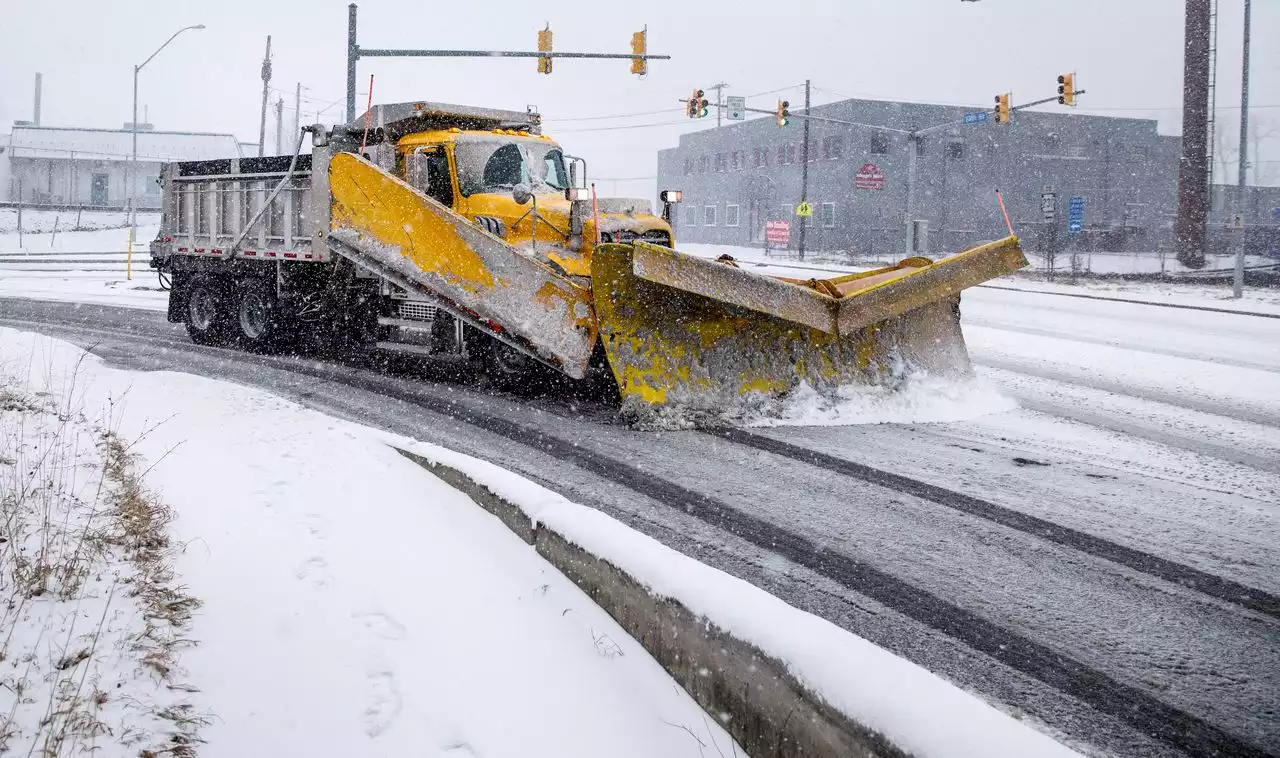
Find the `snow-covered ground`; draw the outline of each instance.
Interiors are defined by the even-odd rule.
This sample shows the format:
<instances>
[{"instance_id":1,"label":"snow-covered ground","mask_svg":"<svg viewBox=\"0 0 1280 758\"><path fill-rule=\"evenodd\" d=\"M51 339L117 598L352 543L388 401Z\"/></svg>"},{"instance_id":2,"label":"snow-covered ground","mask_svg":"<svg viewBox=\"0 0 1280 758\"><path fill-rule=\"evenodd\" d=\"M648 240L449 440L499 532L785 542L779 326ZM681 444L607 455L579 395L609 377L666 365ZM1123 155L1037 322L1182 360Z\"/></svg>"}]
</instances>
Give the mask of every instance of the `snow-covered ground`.
<instances>
[{"instance_id":1,"label":"snow-covered ground","mask_svg":"<svg viewBox=\"0 0 1280 758\"><path fill-rule=\"evenodd\" d=\"M260 391L181 373L117 371L63 341L0 328L7 388L22 396L68 398L90 434L110 430L123 445L148 496L170 509L173 580L198 605L169 668L180 688L164 692L208 756L276 755L701 756L743 752L609 617L492 516L391 449L391 443L462 470L542 523L630 573L659 596L671 598L783 661L797 678L834 705L919 755L1067 756L1071 751L920 668L760 590L671 550L599 512L580 506L491 464L455 452L337 420ZM28 603L23 631L5 660L18 663L44 633L71 634L75 618L88 653L78 663L98 705L113 704L121 681L137 701L148 704L160 682L125 657L95 648L99 638L87 632L114 596L98 581L68 610L40 596ZM18 710L9 746L23 752L47 709L38 696ZM132 755L117 731L89 737L103 755ZM118 631L138 622L125 608L109 615ZM62 679L50 673L48 689Z\"/></svg>"},{"instance_id":2,"label":"snow-covered ground","mask_svg":"<svg viewBox=\"0 0 1280 758\"><path fill-rule=\"evenodd\" d=\"M726 754L741 750L605 612L491 516L387 446L379 434L237 386L183 374L118 372L67 343L11 330L0 330L7 391L17 397L57 399L61 413L42 414L51 424L84 414L64 469L82 477L69 488L83 503L69 508L73 528L93 511L102 465L94 456L94 436L110 429L136 459L147 489L174 514L168 533L176 584L202 605L180 636L191 641L168 664L178 691L123 652L143 624L126 574L113 563L92 564L83 590L63 604L48 595L26 596L0 671L3 682L29 679L20 704L2 696L3 716L17 709L0 747L24 755L37 743L64 668L79 666L77 681L113 732L81 737L97 745L100 755L137 755L113 710L141 699L144 714L175 701L196 721L203 756L291 755L700 756L714 744ZM23 449L0 461L14 476L48 447L38 433L18 440ZM27 653L54 647L88 651L74 665L56 657L32 671Z\"/></svg>"},{"instance_id":3,"label":"snow-covered ground","mask_svg":"<svg viewBox=\"0 0 1280 758\"><path fill-rule=\"evenodd\" d=\"M0 252L27 252L34 253L55 251L88 252L123 251L127 249L129 234L127 214L116 212L84 211L79 217L79 229L76 211L24 211L22 215L22 234L18 230L17 209L0 208ZM135 254L140 248L146 256L147 245L157 234L159 222L159 213L139 213L137 219L138 227L135 239Z\"/></svg>"}]
</instances>

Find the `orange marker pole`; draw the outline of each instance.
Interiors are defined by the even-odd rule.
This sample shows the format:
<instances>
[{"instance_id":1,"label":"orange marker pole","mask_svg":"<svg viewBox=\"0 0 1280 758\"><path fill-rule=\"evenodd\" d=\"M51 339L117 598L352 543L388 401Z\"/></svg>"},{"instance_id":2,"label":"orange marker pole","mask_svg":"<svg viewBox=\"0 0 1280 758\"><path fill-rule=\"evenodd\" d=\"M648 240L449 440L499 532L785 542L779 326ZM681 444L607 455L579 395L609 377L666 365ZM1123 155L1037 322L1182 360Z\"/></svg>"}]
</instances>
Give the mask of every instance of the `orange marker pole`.
<instances>
[{"instance_id":1,"label":"orange marker pole","mask_svg":"<svg viewBox=\"0 0 1280 758\"><path fill-rule=\"evenodd\" d=\"M370 124L371 116L371 109L374 77L371 73L366 114L366 121L360 151L362 155L366 145Z\"/></svg>"},{"instance_id":2,"label":"orange marker pole","mask_svg":"<svg viewBox=\"0 0 1280 758\"><path fill-rule=\"evenodd\" d=\"M999 206L1003 214L1010 236L1016 236L1003 201L1001 192L997 188L996 194L999 204Z\"/></svg>"}]
</instances>

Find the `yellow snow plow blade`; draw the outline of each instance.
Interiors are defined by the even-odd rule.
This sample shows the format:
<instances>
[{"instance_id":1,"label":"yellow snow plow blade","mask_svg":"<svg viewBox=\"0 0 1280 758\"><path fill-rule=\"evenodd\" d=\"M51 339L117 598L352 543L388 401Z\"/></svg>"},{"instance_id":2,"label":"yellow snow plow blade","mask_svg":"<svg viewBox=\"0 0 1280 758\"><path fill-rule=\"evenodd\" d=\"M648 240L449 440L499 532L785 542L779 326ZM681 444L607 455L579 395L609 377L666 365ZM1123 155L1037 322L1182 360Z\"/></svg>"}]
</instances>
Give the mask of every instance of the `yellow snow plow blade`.
<instances>
[{"instance_id":1,"label":"yellow snow plow blade","mask_svg":"<svg viewBox=\"0 0 1280 758\"><path fill-rule=\"evenodd\" d=\"M349 153L334 154L329 169L333 221L327 244L339 254L407 289L430 297L464 321L578 380L585 376L597 336L590 290L560 275L532 255L485 230L368 161Z\"/></svg>"},{"instance_id":2,"label":"yellow snow plow blade","mask_svg":"<svg viewBox=\"0 0 1280 758\"><path fill-rule=\"evenodd\" d=\"M644 243L603 245L594 249L592 263L593 292L602 342L626 405L632 411L671 403L711 412L726 409L757 393L778 395L805 381L818 390L846 384L883 384L915 368L943 375L964 375L971 371L959 323L959 294L963 289L1027 266L1015 236L970 249L935 263L925 258L910 258L893 267L822 280L783 279L754 274L731 265Z\"/></svg>"}]
</instances>

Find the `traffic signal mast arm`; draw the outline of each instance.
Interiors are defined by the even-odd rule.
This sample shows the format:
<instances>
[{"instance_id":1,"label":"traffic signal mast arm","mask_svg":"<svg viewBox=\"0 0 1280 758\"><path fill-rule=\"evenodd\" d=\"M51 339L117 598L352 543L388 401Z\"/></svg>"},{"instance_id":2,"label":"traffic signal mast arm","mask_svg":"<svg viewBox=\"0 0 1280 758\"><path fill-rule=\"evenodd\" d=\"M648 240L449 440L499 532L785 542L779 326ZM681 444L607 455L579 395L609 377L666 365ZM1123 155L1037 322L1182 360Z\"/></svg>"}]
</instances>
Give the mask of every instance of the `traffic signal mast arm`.
<instances>
[{"instance_id":1,"label":"traffic signal mast arm","mask_svg":"<svg viewBox=\"0 0 1280 758\"><path fill-rule=\"evenodd\" d=\"M899 129L885 126L805 114L794 110L788 110L788 119L796 118L807 119L817 122L829 123L867 128L902 134L911 134L910 130ZM776 116L776 110L743 107L745 112ZM680 103L687 104L689 99L679 99Z\"/></svg>"},{"instance_id":2,"label":"traffic signal mast arm","mask_svg":"<svg viewBox=\"0 0 1280 758\"><path fill-rule=\"evenodd\" d=\"M958 126L965 125L965 121L963 119L949 122L907 132L907 133L921 136L929 134L933 132ZM1058 103L1058 94L1054 96L1016 105L1011 105L1009 109L1011 112L1049 103ZM1074 94L1078 96L1086 92L1083 90L1076 90Z\"/></svg>"}]
</instances>

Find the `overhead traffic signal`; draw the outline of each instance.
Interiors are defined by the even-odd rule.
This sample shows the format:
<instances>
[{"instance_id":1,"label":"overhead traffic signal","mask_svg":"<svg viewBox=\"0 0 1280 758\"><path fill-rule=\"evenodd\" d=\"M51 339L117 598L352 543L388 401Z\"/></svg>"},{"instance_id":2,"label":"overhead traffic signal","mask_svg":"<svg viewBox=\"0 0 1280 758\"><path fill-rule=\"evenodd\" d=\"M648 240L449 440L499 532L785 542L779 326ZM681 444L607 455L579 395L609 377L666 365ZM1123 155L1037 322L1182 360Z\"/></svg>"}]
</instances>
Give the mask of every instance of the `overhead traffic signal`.
<instances>
[{"instance_id":1,"label":"overhead traffic signal","mask_svg":"<svg viewBox=\"0 0 1280 758\"><path fill-rule=\"evenodd\" d=\"M1011 115L1011 106L1010 108L1011 93L1006 93L995 96L995 117L997 123L1009 123Z\"/></svg>"},{"instance_id":2,"label":"overhead traffic signal","mask_svg":"<svg viewBox=\"0 0 1280 758\"><path fill-rule=\"evenodd\" d=\"M547 54L538 58L538 72L544 74L548 74L552 73L552 60L550 54L552 51L552 32L548 26L538 32L538 51Z\"/></svg>"},{"instance_id":3,"label":"overhead traffic signal","mask_svg":"<svg viewBox=\"0 0 1280 758\"><path fill-rule=\"evenodd\" d=\"M645 29L632 35L631 42L632 53L636 55L645 55L647 51L647 26ZM632 60L630 73L642 76L647 74L647 58L636 58Z\"/></svg>"},{"instance_id":4,"label":"overhead traffic signal","mask_svg":"<svg viewBox=\"0 0 1280 758\"><path fill-rule=\"evenodd\" d=\"M776 123L779 128L786 126L789 122L790 111L789 110L789 101L779 99L777 102L776 115Z\"/></svg>"},{"instance_id":5,"label":"overhead traffic signal","mask_svg":"<svg viewBox=\"0 0 1280 758\"><path fill-rule=\"evenodd\" d=\"M1067 73L1057 76L1058 86L1058 103L1062 105L1075 106L1074 73Z\"/></svg>"},{"instance_id":6,"label":"overhead traffic signal","mask_svg":"<svg viewBox=\"0 0 1280 758\"><path fill-rule=\"evenodd\" d=\"M709 111L708 103L705 97L705 92L701 89L696 89L691 92L686 104L686 115L690 118L701 118L707 116Z\"/></svg>"}]
</instances>

